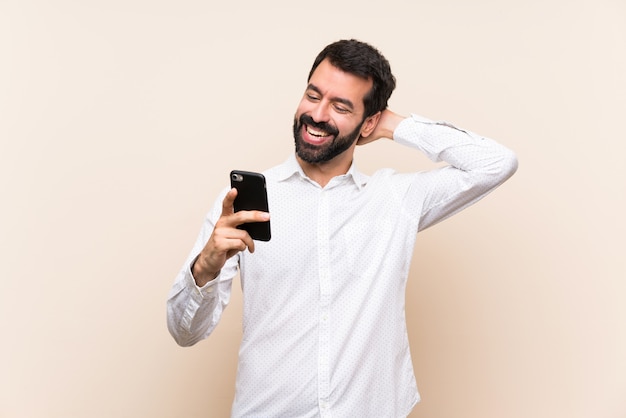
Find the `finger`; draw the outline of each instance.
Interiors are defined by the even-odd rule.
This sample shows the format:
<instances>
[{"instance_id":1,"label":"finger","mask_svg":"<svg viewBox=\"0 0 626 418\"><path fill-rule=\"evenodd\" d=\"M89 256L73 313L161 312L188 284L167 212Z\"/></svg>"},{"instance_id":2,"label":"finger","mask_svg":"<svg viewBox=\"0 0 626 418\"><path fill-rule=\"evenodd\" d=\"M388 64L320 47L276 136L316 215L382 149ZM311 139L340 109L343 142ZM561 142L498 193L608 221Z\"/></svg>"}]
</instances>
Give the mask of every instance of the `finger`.
<instances>
[{"instance_id":1,"label":"finger","mask_svg":"<svg viewBox=\"0 0 626 418\"><path fill-rule=\"evenodd\" d=\"M245 250L248 247L252 253L254 250L254 241L246 230L233 227L226 227L217 229L215 229L212 238L215 248L219 251L223 251L229 253L229 257L236 252Z\"/></svg>"},{"instance_id":2,"label":"finger","mask_svg":"<svg viewBox=\"0 0 626 418\"><path fill-rule=\"evenodd\" d=\"M248 249L250 253L254 253L255 249L255 246L254 241L246 231L245 238L244 236L243 241Z\"/></svg>"},{"instance_id":3,"label":"finger","mask_svg":"<svg viewBox=\"0 0 626 418\"><path fill-rule=\"evenodd\" d=\"M255 210L250 211L241 211L237 212L230 216L231 224L235 226L238 226L245 223L258 222L264 222L269 221L271 215L267 212Z\"/></svg>"},{"instance_id":4,"label":"finger","mask_svg":"<svg viewBox=\"0 0 626 418\"><path fill-rule=\"evenodd\" d=\"M243 232L236 237L230 238L223 244L227 248L226 253L226 257L229 258L240 252L244 251L248 249L250 253L253 253L255 248L254 246L254 242L248 233L242 230L239 231Z\"/></svg>"},{"instance_id":5,"label":"finger","mask_svg":"<svg viewBox=\"0 0 626 418\"><path fill-rule=\"evenodd\" d=\"M226 194L222 203L222 216L226 216L230 215L234 213L234 201L237 195L237 189L235 188L231 188Z\"/></svg>"}]
</instances>

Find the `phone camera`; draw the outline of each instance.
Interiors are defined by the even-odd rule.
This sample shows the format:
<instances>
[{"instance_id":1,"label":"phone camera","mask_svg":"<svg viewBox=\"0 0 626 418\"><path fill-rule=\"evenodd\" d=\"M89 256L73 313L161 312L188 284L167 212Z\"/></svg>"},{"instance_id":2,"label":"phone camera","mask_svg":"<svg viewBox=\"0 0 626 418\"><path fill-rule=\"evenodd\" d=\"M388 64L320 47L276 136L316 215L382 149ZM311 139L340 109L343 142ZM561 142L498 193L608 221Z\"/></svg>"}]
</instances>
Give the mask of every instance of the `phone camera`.
<instances>
[{"instance_id":1,"label":"phone camera","mask_svg":"<svg viewBox=\"0 0 626 418\"><path fill-rule=\"evenodd\" d=\"M230 176L232 176L232 180L237 182L241 182L243 181L243 177L242 175L237 173L234 173Z\"/></svg>"}]
</instances>

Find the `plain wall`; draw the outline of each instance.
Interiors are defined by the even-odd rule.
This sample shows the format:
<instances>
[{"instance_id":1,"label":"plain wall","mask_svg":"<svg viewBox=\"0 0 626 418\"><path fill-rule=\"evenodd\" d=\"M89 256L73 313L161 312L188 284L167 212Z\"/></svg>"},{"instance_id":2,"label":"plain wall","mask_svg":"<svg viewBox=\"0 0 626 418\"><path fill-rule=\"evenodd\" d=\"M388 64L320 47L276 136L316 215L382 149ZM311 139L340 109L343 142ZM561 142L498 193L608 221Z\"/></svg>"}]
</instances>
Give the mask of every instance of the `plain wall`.
<instances>
[{"instance_id":1,"label":"plain wall","mask_svg":"<svg viewBox=\"0 0 626 418\"><path fill-rule=\"evenodd\" d=\"M423 401L413 410L412 418L626 418L626 268L624 258L625 204L626 5L622 0L438 1L253 1L235 2L140 0L86 1L0 0L0 279L0 417L173 417L228 417L233 394L241 314L239 286L215 335L191 348L178 348L165 329L165 302L170 287L217 192L227 185L229 169L263 170L283 161L293 150L292 119L314 57L326 44L341 38L357 38L376 45L389 59L399 83L389 106L397 112L444 120L496 139L517 151L521 168L509 182L475 206L418 236L407 294L407 310L414 365ZM404 171L434 167L423 156L386 140L357 149L358 166L367 173L388 165Z\"/></svg>"}]
</instances>

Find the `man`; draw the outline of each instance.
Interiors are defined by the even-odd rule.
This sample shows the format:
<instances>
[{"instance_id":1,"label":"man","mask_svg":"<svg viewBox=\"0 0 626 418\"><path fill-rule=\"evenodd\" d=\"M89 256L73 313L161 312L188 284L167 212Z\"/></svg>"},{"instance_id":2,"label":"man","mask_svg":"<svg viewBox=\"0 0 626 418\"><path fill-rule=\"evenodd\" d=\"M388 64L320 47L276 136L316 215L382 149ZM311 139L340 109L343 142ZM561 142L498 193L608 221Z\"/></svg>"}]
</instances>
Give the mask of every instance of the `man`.
<instances>
[{"instance_id":1,"label":"man","mask_svg":"<svg viewBox=\"0 0 626 418\"><path fill-rule=\"evenodd\" d=\"M405 118L387 109L387 102L396 84L387 61L374 47L356 40L344 40L328 45L317 57L309 75L308 84L294 118L295 153L286 162L265 172L272 221L272 239L268 242L255 242L236 225L269 219L269 214L256 211L232 212L236 189L225 190L207 217L194 248L174 283L168 302L168 328L179 345L190 346L211 334L229 300L233 277L239 268L244 298L243 338L240 346L236 393L231 414L236 417L406 417L419 399L410 356L404 310L405 289L416 233L471 205L509 178L517 168L517 159L511 151L493 141L443 123L436 123L413 115ZM401 174L389 169L378 170L371 178L358 171L353 163L354 147L384 138L421 151L435 161L443 160L449 165L426 172Z\"/></svg>"}]
</instances>

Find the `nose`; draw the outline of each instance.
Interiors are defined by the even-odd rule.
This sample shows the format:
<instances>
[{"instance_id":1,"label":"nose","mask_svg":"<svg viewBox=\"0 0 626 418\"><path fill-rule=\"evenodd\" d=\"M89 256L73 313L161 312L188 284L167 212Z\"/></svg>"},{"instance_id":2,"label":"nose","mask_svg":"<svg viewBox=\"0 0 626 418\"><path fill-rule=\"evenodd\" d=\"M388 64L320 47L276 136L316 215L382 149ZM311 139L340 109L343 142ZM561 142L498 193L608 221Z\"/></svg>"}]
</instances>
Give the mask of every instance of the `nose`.
<instances>
[{"instance_id":1,"label":"nose","mask_svg":"<svg viewBox=\"0 0 626 418\"><path fill-rule=\"evenodd\" d=\"M329 113L327 104L321 101L317 103L310 113L311 116L315 122L329 122L330 118L330 113Z\"/></svg>"}]
</instances>

